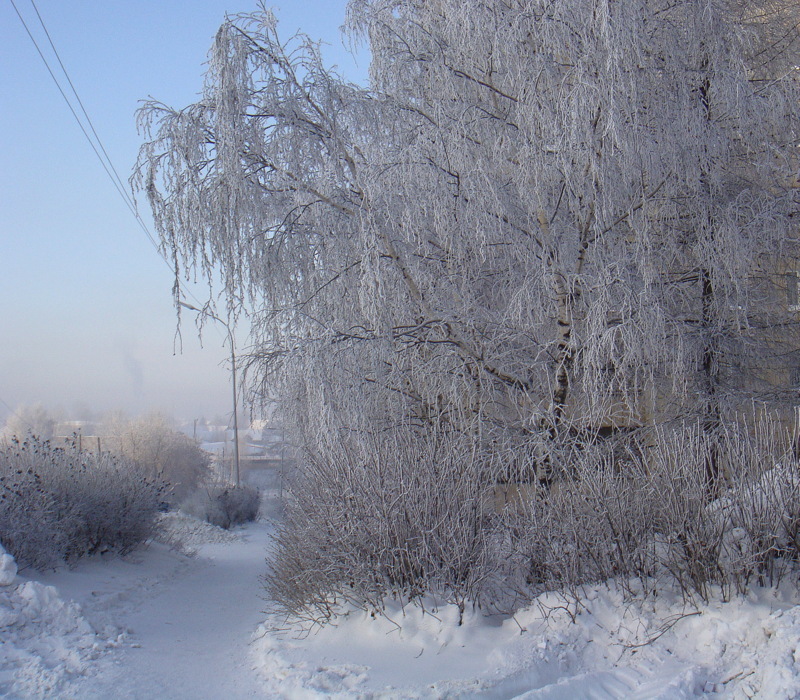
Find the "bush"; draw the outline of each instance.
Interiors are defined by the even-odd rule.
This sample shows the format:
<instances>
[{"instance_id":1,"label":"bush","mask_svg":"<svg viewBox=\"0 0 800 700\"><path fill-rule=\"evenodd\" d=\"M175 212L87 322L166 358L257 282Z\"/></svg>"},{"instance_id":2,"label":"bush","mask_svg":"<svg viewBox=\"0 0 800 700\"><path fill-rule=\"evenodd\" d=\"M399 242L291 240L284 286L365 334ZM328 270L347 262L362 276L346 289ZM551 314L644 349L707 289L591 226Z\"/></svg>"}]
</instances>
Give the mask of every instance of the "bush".
<instances>
[{"instance_id":1,"label":"bush","mask_svg":"<svg viewBox=\"0 0 800 700\"><path fill-rule=\"evenodd\" d=\"M288 496L285 518L276 531L272 568L265 580L269 594L283 613L308 622L328 621L342 601L379 612L386 598L422 601L428 594L463 607L468 601L493 611L512 612L546 590L577 593L582 585L615 579L632 592L677 586L687 597L708 598L714 586L727 597L755 585L776 585L800 557L800 473L788 445L786 430L765 416L747 422L741 419L708 432L702 423L630 432L612 440L578 443L568 435L562 452L551 451L552 479L543 487L518 466L502 462L502 446L493 442L484 453L468 439L444 432L392 437L391 442L374 433L344 442L337 462L328 462L308 453Z\"/></svg>"},{"instance_id":2,"label":"bush","mask_svg":"<svg viewBox=\"0 0 800 700\"><path fill-rule=\"evenodd\" d=\"M14 441L0 449L0 542L22 567L29 566L40 569L73 562L81 557L99 552L112 551L125 554L152 535L165 486L158 480L146 477L130 462L105 453L100 455L78 451L75 447L55 448L48 442L32 437L23 442Z\"/></svg>"},{"instance_id":3,"label":"bush","mask_svg":"<svg viewBox=\"0 0 800 700\"><path fill-rule=\"evenodd\" d=\"M260 495L257 489L247 485L233 486L222 483L215 483L201 488L184 501L180 508L185 512L219 527L229 529L234 526L255 520L258 515L260 500Z\"/></svg>"},{"instance_id":4,"label":"bush","mask_svg":"<svg viewBox=\"0 0 800 700\"><path fill-rule=\"evenodd\" d=\"M486 511L488 456L475 450L471 440L450 430L415 432L411 427L408 433L390 437L369 433L331 442L330 449L340 451L336 463L307 454L305 465L289 492L284 518L275 535L273 565L266 582L270 598L288 614L313 622L326 621L333 613L332 601L345 601L377 611L387 597L418 601L428 592L459 605L486 600L495 566L488 549L495 519Z\"/></svg>"},{"instance_id":5,"label":"bush","mask_svg":"<svg viewBox=\"0 0 800 700\"><path fill-rule=\"evenodd\" d=\"M638 577L647 591L665 582L676 583L685 595L707 599L714 585L726 596L745 592L752 585L777 585L800 555L800 472L785 440L780 440L781 427L764 416L748 426L743 421L722 427L715 433L707 432L698 424L650 433L647 457L634 459L622 469L605 455L586 455L571 466L546 497L527 503L512 519L517 548L511 544L507 557L517 563L516 585L529 585L532 591L571 588L612 578L623 581ZM713 458L719 468L719 478L711 481L707 467Z\"/></svg>"}]
</instances>

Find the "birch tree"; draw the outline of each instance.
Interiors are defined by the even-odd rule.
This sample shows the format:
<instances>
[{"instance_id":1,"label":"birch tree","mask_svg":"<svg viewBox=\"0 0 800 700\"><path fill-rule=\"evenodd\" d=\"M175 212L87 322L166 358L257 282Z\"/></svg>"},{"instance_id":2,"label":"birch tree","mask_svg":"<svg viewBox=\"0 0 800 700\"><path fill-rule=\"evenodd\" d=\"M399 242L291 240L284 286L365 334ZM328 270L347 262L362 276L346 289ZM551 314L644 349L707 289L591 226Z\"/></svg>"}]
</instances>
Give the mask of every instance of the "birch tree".
<instances>
[{"instance_id":1,"label":"birch tree","mask_svg":"<svg viewBox=\"0 0 800 700\"><path fill-rule=\"evenodd\" d=\"M351 0L346 27L371 50L370 87L355 87L324 67L317 44L302 35L283 43L267 10L227 20L216 36L201 100L180 111L149 101L139 113L146 139L133 181L148 197L164 247L174 260L176 276L219 273L229 314L251 319L253 344L248 370L252 396L279 395L307 458L307 493L360 501L365 529L346 527L351 562L373 522L394 520L379 548L363 548L362 566L379 560L378 576L388 588L464 584L472 596L486 578L487 499L499 481L547 480L598 432L698 416L710 432L753 393L752 357L765 353L776 336L753 323L765 305L773 258L794 254L797 118L796 35L791 3L669 0ZM421 473L453 498L431 501L425 518L420 513ZM454 525L443 513L457 513L464 539L450 544L434 523ZM317 500L319 520L331 535L342 532L338 515ZM710 481L719 479L713 458L705 466ZM343 564L329 586L350 578Z\"/></svg>"}]
</instances>

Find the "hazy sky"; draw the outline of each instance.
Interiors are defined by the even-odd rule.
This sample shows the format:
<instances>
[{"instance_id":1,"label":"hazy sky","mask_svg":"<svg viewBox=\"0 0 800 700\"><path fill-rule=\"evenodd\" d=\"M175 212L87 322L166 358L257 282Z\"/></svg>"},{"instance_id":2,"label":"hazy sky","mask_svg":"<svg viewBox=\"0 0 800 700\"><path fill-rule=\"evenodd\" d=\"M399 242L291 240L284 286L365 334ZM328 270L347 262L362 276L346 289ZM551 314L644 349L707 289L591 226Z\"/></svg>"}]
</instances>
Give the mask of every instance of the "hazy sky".
<instances>
[{"instance_id":1,"label":"hazy sky","mask_svg":"<svg viewBox=\"0 0 800 700\"><path fill-rule=\"evenodd\" d=\"M39 403L73 412L82 405L98 410L118 408L134 413L157 409L187 419L230 412L230 379L224 330L207 326L202 349L189 314L184 320L182 354L175 344L175 315L171 295L172 277L116 191L81 132L9 1L0 3L0 278L0 421L17 405ZM120 176L127 182L140 144L133 117L139 100L151 96L176 108L194 101L200 89L207 51L225 14L255 10L255 0L34 0L61 58ZM344 20L346 0L276 0L273 4L283 37L300 30L331 45L323 53L349 79L366 83L367 59L362 56L357 65L343 47L339 29ZM13 0L42 48L49 45L30 0ZM56 69L58 62L49 50L44 53ZM146 203L140 202L142 213L150 221Z\"/></svg>"}]
</instances>

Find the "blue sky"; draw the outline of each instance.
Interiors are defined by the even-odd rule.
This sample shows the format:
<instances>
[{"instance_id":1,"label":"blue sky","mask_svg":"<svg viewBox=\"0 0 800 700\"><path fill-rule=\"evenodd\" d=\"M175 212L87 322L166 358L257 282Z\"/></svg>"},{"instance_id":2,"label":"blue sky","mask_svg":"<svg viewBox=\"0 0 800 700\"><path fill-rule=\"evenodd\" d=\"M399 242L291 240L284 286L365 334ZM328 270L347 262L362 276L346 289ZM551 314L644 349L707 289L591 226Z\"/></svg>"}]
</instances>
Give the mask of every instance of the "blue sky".
<instances>
[{"instance_id":1,"label":"blue sky","mask_svg":"<svg viewBox=\"0 0 800 700\"><path fill-rule=\"evenodd\" d=\"M224 330L206 327L202 348L190 317L182 327L183 350L175 346L176 319L171 297L172 275L131 215L79 129L9 1L0 2L0 258L3 270L0 274L0 420L17 405L40 403L68 411L122 409L133 414L155 409L186 419L230 412L230 381ZM134 114L139 100L150 96L180 108L195 100L201 87L207 50L226 13L254 11L256 0L198 0L188 3L171 0L34 0L75 86L120 176L127 182L141 140L136 131ZM339 29L344 20L346 0L277 0L273 5L285 38L300 30L329 44L323 55L351 81L366 82L367 58L353 59L343 47ZM13 0L43 48L48 45L30 0ZM142 213L149 220L146 204L140 201Z\"/></svg>"}]
</instances>

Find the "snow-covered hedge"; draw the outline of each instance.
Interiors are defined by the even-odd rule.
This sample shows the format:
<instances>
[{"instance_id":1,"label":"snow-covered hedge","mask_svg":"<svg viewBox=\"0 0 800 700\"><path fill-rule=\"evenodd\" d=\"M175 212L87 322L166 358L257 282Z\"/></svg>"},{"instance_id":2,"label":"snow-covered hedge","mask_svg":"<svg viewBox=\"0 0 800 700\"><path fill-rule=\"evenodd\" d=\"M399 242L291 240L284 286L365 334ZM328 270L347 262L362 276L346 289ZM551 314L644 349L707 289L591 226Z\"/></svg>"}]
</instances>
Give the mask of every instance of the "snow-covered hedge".
<instances>
[{"instance_id":1,"label":"snow-covered hedge","mask_svg":"<svg viewBox=\"0 0 800 700\"><path fill-rule=\"evenodd\" d=\"M132 463L105 453L99 455L80 451L73 447L59 448L33 437L23 442L14 441L0 448L0 542L23 567L46 568L98 552L111 551L126 553L151 536L164 490L164 483L146 476Z\"/></svg>"},{"instance_id":2,"label":"snow-covered hedge","mask_svg":"<svg viewBox=\"0 0 800 700\"><path fill-rule=\"evenodd\" d=\"M386 599L414 600L428 594L462 606L469 601L494 610L513 611L547 590L578 591L579 587L608 580L639 581L646 591L677 583L686 595L706 599L715 585L728 597L756 585L775 586L797 561L800 550L800 472L787 444L785 428L765 418L752 424L732 423L712 433L699 423L624 435L625 451L607 441L574 446L568 458L555 464L551 483L496 481L504 473L489 463L493 453L467 450L467 440L457 460L454 444L394 440L389 446L376 436L359 451L351 447L335 464L309 457L290 491L285 518L277 530L273 564L266 581L271 598L288 614L316 622L328 619L341 601L379 611Z\"/></svg>"},{"instance_id":3,"label":"snow-covered hedge","mask_svg":"<svg viewBox=\"0 0 800 700\"><path fill-rule=\"evenodd\" d=\"M753 585L777 585L800 555L800 473L797 462L778 438L780 426L761 418L755 425L723 428L715 434L707 434L699 424L649 434L647 448L623 467L603 454L589 454L577 461L550 493L522 504L510 520L514 541L507 549L516 588L552 589L574 587L613 578L636 578L652 589L665 579L675 580L686 593L706 599L711 586L720 586L726 595L744 592ZM714 480L708 475L711 464L721 470Z\"/></svg>"}]
</instances>

